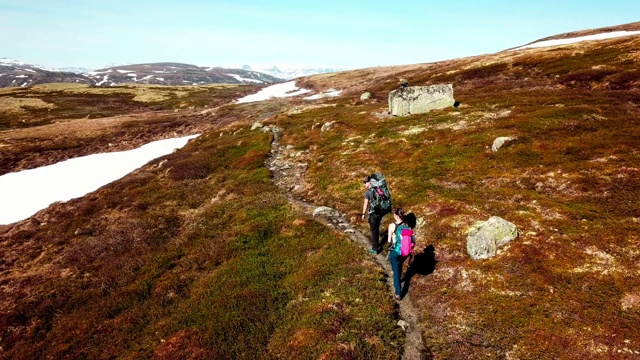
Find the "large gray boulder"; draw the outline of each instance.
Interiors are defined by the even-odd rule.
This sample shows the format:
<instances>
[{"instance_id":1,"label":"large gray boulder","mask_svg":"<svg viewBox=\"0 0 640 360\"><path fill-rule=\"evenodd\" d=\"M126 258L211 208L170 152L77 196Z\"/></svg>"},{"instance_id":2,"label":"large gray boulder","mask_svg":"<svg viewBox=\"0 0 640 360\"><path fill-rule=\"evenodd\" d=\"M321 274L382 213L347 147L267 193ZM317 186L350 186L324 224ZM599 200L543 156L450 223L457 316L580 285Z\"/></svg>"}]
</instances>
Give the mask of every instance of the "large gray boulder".
<instances>
[{"instance_id":1,"label":"large gray boulder","mask_svg":"<svg viewBox=\"0 0 640 360\"><path fill-rule=\"evenodd\" d=\"M404 116L412 114L416 114L425 113L436 109L440 109L453 106L455 102L453 92L453 88L452 84L445 84L441 85L401 87L390 92L388 101L389 105L389 112L395 116Z\"/></svg>"},{"instance_id":2,"label":"large gray boulder","mask_svg":"<svg viewBox=\"0 0 640 360\"><path fill-rule=\"evenodd\" d=\"M475 223L468 231L467 242L467 252L474 260L487 259L496 255L498 248L517 238L518 232L516 225L496 216L492 216L487 221Z\"/></svg>"}]
</instances>

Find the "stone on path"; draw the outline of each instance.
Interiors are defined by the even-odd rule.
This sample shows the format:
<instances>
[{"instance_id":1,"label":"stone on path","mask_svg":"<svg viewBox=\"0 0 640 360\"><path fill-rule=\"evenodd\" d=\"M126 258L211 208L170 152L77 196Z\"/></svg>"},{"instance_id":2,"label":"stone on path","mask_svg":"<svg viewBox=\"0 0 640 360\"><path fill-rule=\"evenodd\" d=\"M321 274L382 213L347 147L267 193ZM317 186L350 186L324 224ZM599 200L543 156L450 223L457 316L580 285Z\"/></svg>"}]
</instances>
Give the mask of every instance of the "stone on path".
<instances>
[{"instance_id":1,"label":"stone on path","mask_svg":"<svg viewBox=\"0 0 640 360\"><path fill-rule=\"evenodd\" d=\"M332 208L324 206L319 206L321 207L317 207L313 212L314 217L319 215L321 216L334 217L339 216L339 215L338 211Z\"/></svg>"}]
</instances>

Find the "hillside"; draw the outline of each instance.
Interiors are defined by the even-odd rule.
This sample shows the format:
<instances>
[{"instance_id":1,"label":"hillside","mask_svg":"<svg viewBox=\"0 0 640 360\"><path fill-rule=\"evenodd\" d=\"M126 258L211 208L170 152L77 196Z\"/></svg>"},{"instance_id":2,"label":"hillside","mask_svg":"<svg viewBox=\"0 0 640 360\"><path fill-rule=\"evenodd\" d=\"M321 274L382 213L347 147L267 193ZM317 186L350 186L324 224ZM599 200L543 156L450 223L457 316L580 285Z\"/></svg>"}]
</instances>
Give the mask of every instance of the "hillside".
<instances>
[{"instance_id":1,"label":"hillside","mask_svg":"<svg viewBox=\"0 0 640 360\"><path fill-rule=\"evenodd\" d=\"M8 59L0 59L0 87L24 87L50 83L66 83L89 84L99 86L113 86L131 84L164 85L173 86L221 84L264 84L281 82L282 79L256 71L239 69L228 69L220 67L202 67L188 64L174 63L156 63L125 65L95 70L87 73L77 73L65 71L57 71Z\"/></svg>"},{"instance_id":2,"label":"hillside","mask_svg":"<svg viewBox=\"0 0 640 360\"><path fill-rule=\"evenodd\" d=\"M342 90L339 96L310 101L299 97L238 104L234 100L259 90L257 85L167 87L61 88L7 89L0 91L0 102L16 104L13 116L2 117L0 169L5 173L111 148L127 148L151 139L203 132L195 142L83 198L51 206L30 219L0 228L0 348L6 358L325 358L398 359L405 341L397 322L400 311L374 258L339 230L330 230L289 203L286 196L339 210L361 232L368 235L368 226L356 220L362 204L362 176L378 170L386 174L396 204L418 215L418 254L409 274L407 301L417 308L427 359L626 359L640 357L640 236L640 143L640 35L504 52L433 63L363 69L298 78L298 87L320 92ZM387 95L403 78L413 85L452 83L459 107L399 118L387 115ZM470 225L496 215L517 224L520 236L490 260L474 261L466 254L466 232ZM265 166L271 155L272 133L249 129L255 121L279 128L278 151L286 161L274 170ZM640 30L640 23L573 33L576 37L605 31ZM490 147L499 135L517 138L494 153ZM274 184L272 170L285 172L285 193ZM370 100L359 100L365 90L374 94ZM321 131L321 125L332 122L331 130ZM573 37L565 34L540 40ZM28 99L32 107L18 105Z\"/></svg>"},{"instance_id":3,"label":"hillside","mask_svg":"<svg viewBox=\"0 0 640 360\"><path fill-rule=\"evenodd\" d=\"M45 83L68 83L91 84L94 83L84 75L66 71L51 71L32 65L9 59L2 58L0 61L0 88L9 87L22 87Z\"/></svg>"},{"instance_id":4,"label":"hillside","mask_svg":"<svg viewBox=\"0 0 640 360\"><path fill-rule=\"evenodd\" d=\"M176 86L185 85L228 84L264 84L281 82L282 79L255 71L239 69L227 69L219 67L201 67L193 65L176 63L154 63L148 64L128 65L96 70L87 75L99 86L107 86L120 85L128 83L164 85L172 85Z\"/></svg>"}]
</instances>

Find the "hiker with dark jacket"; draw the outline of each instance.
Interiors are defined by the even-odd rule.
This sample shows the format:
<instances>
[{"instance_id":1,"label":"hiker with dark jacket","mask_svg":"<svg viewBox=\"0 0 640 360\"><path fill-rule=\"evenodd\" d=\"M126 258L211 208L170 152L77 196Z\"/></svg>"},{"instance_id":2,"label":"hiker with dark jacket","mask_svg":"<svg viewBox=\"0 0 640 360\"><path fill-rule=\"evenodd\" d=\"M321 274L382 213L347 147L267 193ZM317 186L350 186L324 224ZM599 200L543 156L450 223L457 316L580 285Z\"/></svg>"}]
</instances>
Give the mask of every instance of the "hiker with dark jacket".
<instances>
[{"instance_id":1,"label":"hiker with dark jacket","mask_svg":"<svg viewBox=\"0 0 640 360\"><path fill-rule=\"evenodd\" d=\"M374 211L370 211L370 206L374 196L374 190L371 185L371 176L364 177L364 185L366 189L364 195L364 199L362 211L362 220L364 220L368 213L368 220L370 227L371 235L370 239L371 245L370 253L377 254L379 253L380 247L379 241L380 233L379 229L382 218L384 215L378 213Z\"/></svg>"},{"instance_id":2,"label":"hiker with dark jacket","mask_svg":"<svg viewBox=\"0 0 640 360\"><path fill-rule=\"evenodd\" d=\"M393 212L394 220L388 227L388 237L387 241L391 244L389 251L388 259L389 259L393 273L393 284L395 293L395 297L397 300L401 300L401 291L402 293L401 281L403 265L404 261L412 255L403 256L401 252L401 248L400 244L401 238L398 233L398 229L402 224L402 228L411 227L406 218L404 210L400 208L395 208ZM415 240L411 231L411 242L415 245ZM411 246L411 253L413 250L413 246Z\"/></svg>"}]
</instances>

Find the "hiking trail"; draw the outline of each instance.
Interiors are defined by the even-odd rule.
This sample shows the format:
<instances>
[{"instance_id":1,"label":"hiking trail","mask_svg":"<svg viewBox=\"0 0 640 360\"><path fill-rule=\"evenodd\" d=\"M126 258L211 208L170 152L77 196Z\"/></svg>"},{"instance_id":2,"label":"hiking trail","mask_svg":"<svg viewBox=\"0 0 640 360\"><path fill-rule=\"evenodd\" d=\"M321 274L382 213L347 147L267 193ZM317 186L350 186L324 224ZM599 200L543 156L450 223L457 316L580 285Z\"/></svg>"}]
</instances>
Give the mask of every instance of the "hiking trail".
<instances>
[{"instance_id":1,"label":"hiking trail","mask_svg":"<svg viewBox=\"0 0 640 360\"><path fill-rule=\"evenodd\" d=\"M278 144L282 130L276 127L271 127L273 138L271 145L271 154L267 159L265 164L273 175L275 184L279 187L292 206L298 211L312 217L329 228L339 231L356 243L360 244L366 251L370 248L369 237L360 232L336 210L326 208L327 211L315 211L321 207L295 197L293 190L295 186L299 185L304 182L304 174L307 168L307 164L298 162L293 158L285 154L285 149ZM407 293L401 301L396 301L399 317L398 325L404 329L406 336L405 343L401 359L413 360L418 359L432 359L434 355L425 347L422 337L422 331L419 321L419 311L413 304L410 293ZM390 289L389 296L393 297L392 270L384 252L376 255L369 254L384 271L387 276L387 284Z\"/></svg>"}]
</instances>

